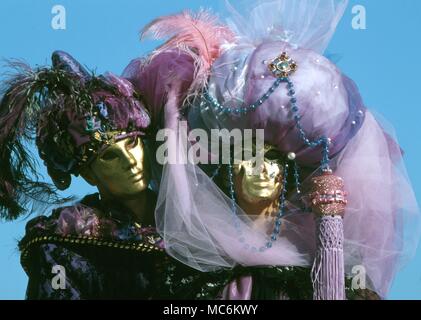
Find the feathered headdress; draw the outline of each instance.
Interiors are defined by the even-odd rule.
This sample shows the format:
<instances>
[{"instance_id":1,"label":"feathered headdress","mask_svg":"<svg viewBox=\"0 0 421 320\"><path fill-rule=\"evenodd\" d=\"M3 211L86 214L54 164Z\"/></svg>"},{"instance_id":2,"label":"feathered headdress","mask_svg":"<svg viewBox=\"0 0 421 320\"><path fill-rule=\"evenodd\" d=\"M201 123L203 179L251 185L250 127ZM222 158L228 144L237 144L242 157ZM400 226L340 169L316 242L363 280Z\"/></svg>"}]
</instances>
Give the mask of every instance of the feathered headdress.
<instances>
[{"instance_id":1,"label":"feathered headdress","mask_svg":"<svg viewBox=\"0 0 421 320\"><path fill-rule=\"evenodd\" d=\"M123 131L130 133L143 133L150 124L149 117L137 97L130 83L111 74L97 77L87 72L78 62L65 52L55 51L52 57L53 66L33 69L24 63L16 62L11 63L14 73L4 84L5 89L0 105L0 213L1 217L10 220L16 218L28 210L32 212L36 209L69 200L60 198L56 189L65 190L70 184L70 174L78 174L81 167L93 159L96 153L108 142L117 137L116 133ZM56 186L40 181L34 158L27 150L28 144L35 140L41 158L47 167L48 171Z\"/></svg>"},{"instance_id":2,"label":"feathered headdress","mask_svg":"<svg viewBox=\"0 0 421 320\"><path fill-rule=\"evenodd\" d=\"M190 93L203 87L206 82L212 64L221 54L224 44L231 44L234 40L234 36L230 29L218 23L217 18L207 11L201 10L196 14L186 11L179 14L161 17L153 21L142 29L141 34L141 39L149 38L156 39L160 39L171 38L166 42L154 51L149 60L164 52L178 49L189 54L193 59L195 67L195 76L190 88Z\"/></svg>"}]
</instances>

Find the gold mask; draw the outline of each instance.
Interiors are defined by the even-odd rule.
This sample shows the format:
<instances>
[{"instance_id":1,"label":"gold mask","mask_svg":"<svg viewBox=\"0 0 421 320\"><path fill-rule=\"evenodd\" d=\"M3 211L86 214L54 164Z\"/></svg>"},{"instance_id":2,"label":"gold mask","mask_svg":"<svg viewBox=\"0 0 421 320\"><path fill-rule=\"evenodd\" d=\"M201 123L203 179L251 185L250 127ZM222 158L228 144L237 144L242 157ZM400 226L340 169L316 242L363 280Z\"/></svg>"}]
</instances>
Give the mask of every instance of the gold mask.
<instances>
[{"instance_id":1,"label":"gold mask","mask_svg":"<svg viewBox=\"0 0 421 320\"><path fill-rule=\"evenodd\" d=\"M282 180L283 168L279 161L280 155L272 146L265 146L265 156L261 171L258 175L254 171L254 165L252 161L243 161L239 164L234 164L234 181L236 194L240 202L245 202L251 204L256 204L262 202L274 201L280 196L282 189Z\"/></svg>"},{"instance_id":2,"label":"gold mask","mask_svg":"<svg viewBox=\"0 0 421 320\"><path fill-rule=\"evenodd\" d=\"M108 146L105 150L101 152L85 171L82 175L89 183L97 186L102 195L112 197L119 199L132 199L148 187L150 177L145 158L145 150L143 142L140 137L128 137Z\"/></svg>"}]
</instances>

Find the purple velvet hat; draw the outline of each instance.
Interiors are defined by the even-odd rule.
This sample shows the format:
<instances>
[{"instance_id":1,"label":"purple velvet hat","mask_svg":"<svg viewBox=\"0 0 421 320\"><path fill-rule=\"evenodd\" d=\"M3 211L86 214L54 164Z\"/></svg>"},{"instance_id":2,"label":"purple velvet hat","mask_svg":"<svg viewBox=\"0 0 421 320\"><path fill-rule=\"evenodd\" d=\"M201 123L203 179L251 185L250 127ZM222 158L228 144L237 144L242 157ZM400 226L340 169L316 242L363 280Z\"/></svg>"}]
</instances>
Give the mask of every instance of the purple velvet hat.
<instances>
[{"instance_id":1,"label":"purple velvet hat","mask_svg":"<svg viewBox=\"0 0 421 320\"><path fill-rule=\"evenodd\" d=\"M58 50L52 54L52 66L34 69L21 63L15 63L11 66L18 71L9 81L5 82L5 89L0 108L0 126L2 130L0 136L0 159L2 166L0 177L0 207L2 216L11 219L24 212L26 205L34 199L48 202L56 196L54 188L31 177L36 174L33 158L26 152L25 143L35 138L39 154L58 189L65 189L70 185L70 174L78 175L81 168L94 159L97 153L110 144L126 137L145 134L150 122L150 118L129 81L111 74L96 76L91 74L67 53Z\"/></svg>"}]
</instances>

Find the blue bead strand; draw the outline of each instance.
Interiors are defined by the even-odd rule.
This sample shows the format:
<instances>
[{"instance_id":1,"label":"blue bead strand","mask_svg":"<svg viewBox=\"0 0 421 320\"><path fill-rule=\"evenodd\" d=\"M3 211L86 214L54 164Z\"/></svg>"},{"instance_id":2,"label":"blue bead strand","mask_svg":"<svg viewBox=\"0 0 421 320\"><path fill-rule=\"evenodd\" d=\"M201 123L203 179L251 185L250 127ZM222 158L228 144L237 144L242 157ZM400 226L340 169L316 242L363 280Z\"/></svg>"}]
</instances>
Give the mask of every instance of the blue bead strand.
<instances>
[{"instance_id":1,"label":"blue bead strand","mask_svg":"<svg viewBox=\"0 0 421 320\"><path fill-rule=\"evenodd\" d=\"M278 240L277 239L280 233L280 228L282 223L281 220L285 214L286 204L287 183L288 173L288 169L289 165L285 162L284 167L282 185L282 191L279 200L279 211L275 220L275 224L274 229L271 236L269 240L266 244L266 248L269 249L273 246L273 243Z\"/></svg>"},{"instance_id":2,"label":"blue bead strand","mask_svg":"<svg viewBox=\"0 0 421 320\"><path fill-rule=\"evenodd\" d=\"M301 186L299 174L299 170L298 165L296 161L294 161L294 177L295 181L296 189L297 194L301 194Z\"/></svg>"},{"instance_id":3,"label":"blue bead strand","mask_svg":"<svg viewBox=\"0 0 421 320\"><path fill-rule=\"evenodd\" d=\"M288 77L285 81L287 82L288 94L290 97L290 106L292 113L292 118L294 119L296 128L298 129L300 137L307 147L314 148L322 146L322 152L321 169L324 171L330 171L329 162L330 162L329 155L329 150L330 140L326 137L321 137L315 140L311 140L307 135L302 125L301 121L302 117L299 113L299 108L297 105L297 99L295 96L294 84Z\"/></svg>"},{"instance_id":4,"label":"blue bead strand","mask_svg":"<svg viewBox=\"0 0 421 320\"><path fill-rule=\"evenodd\" d=\"M232 165L230 162L228 166L229 184L229 192L232 203L233 210L236 211L236 200L234 187L233 174L233 170Z\"/></svg>"},{"instance_id":5,"label":"blue bead strand","mask_svg":"<svg viewBox=\"0 0 421 320\"><path fill-rule=\"evenodd\" d=\"M240 226L239 219L237 215L236 199L235 194L234 183L233 172L233 168L230 159L230 163L228 165L229 187L229 193L231 200L232 212L234 225L237 230L237 232L240 236L242 233Z\"/></svg>"},{"instance_id":6,"label":"blue bead strand","mask_svg":"<svg viewBox=\"0 0 421 320\"><path fill-rule=\"evenodd\" d=\"M236 107L224 106L217 101L217 99L211 96L208 91L205 91L202 96L207 102L211 104L216 111L223 112L227 114L234 114L238 115L245 114L255 111L259 107L275 92L282 82L286 82L289 80L286 78L278 78L273 84L267 91L267 92L260 97L256 102L247 106L240 107Z\"/></svg>"}]
</instances>

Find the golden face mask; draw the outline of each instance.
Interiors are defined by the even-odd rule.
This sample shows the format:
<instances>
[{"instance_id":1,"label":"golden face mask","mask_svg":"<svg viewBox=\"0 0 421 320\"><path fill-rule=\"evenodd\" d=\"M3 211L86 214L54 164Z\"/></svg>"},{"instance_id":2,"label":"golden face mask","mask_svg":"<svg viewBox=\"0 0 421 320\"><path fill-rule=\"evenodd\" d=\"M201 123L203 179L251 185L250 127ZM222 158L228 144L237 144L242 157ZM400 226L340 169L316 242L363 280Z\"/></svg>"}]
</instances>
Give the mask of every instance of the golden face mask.
<instances>
[{"instance_id":1,"label":"golden face mask","mask_svg":"<svg viewBox=\"0 0 421 320\"><path fill-rule=\"evenodd\" d=\"M243 161L239 164L234 164L234 181L236 194L239 199L251 204L255 204L264 201L272 201L276 199L280 196L282 189L282 178L283 168L279 161L280 156L276 149L269 146L265 146L265 156L260 173L256 174L254 167L254 163L251 161Z\"/></svg>"},{"instance_id":2,"label":"golden face mask","mask_svg":"<svg viewBox=\"0 0 421 320\"><path fill-rule=\"evenodd\" d=\"M145 150L143 142L140 137L127 137L109 146L96 157L89 167L88 171L83 175L88 182L97 186L101 194L123 199L130 199L136 196L148 187L150 177L145 158Z\"/></svg>"}]
</instances>

